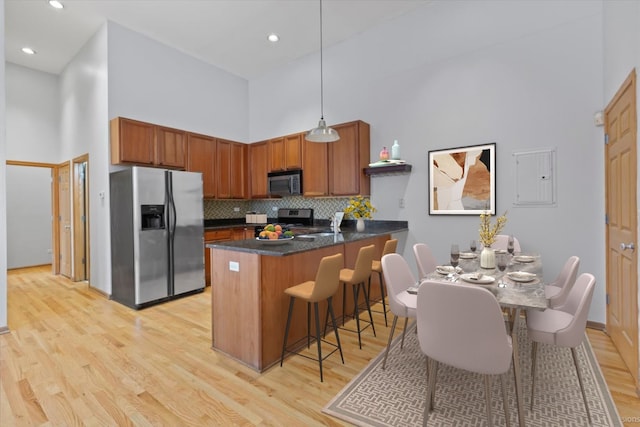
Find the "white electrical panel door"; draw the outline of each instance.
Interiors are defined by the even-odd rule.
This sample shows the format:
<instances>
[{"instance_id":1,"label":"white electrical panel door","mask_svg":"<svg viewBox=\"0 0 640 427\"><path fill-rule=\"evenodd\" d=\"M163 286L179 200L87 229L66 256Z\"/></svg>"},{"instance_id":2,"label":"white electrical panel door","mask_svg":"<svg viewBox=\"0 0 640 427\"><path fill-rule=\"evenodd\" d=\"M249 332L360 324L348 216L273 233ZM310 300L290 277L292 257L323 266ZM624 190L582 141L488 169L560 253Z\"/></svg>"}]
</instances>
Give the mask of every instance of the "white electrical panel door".
<instances>
[{"instance_id":1,"label":"white electrical panel door","mask_svg":"<svg viewBox=\"0 0 640 427\"><path fill-rule=\"evenodd\" d=\"M515 185L515 200L514 205L519 206L552 206L556 204L556 195L555 150L554 149L544 150L514 153Z\"/></svg>"}]
</instances>

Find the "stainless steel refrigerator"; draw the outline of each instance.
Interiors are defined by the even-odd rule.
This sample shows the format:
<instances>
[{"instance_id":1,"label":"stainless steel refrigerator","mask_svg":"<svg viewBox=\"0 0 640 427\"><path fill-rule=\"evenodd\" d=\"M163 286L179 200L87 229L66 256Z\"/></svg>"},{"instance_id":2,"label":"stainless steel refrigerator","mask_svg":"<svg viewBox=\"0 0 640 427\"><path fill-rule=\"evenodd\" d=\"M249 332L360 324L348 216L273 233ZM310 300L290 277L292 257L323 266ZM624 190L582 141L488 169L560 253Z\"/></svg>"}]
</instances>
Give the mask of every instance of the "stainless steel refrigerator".
<instances>
[{"instance_id":1,"label":"stainless steel refrigerator","mask_svg":"<svg viewBox=\"0 0 640 427\"><path fill-rule=\"evenodd\" d=\"M201 173L175 171L137 166L110 173L110 180L112 299L130 307L138 309L173 298L203 291L205 286L204 269L203 196Z\"/></svg>"}]
</instances>

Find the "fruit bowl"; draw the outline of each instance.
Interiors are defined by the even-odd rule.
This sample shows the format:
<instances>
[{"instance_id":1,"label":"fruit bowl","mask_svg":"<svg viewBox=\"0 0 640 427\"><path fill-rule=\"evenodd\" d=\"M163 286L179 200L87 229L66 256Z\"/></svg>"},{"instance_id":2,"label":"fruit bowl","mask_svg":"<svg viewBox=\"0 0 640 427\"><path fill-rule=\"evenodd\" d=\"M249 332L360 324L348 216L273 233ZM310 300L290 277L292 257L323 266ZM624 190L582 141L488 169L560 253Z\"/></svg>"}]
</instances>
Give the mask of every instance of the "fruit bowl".
<instances>
[{"instance_id":1,"label":"fruit bowl","mask_svg":"<svg viewBox=\"0 0 640 427\"><path fill-rule=\"evenodd\" d=\"M257 237L256 236L256 240L264 244L277 245L286 243L291 241L295 238L292 236L290 237L282 237L278 239L268 239Z\"/></svg>"}]
</instances>

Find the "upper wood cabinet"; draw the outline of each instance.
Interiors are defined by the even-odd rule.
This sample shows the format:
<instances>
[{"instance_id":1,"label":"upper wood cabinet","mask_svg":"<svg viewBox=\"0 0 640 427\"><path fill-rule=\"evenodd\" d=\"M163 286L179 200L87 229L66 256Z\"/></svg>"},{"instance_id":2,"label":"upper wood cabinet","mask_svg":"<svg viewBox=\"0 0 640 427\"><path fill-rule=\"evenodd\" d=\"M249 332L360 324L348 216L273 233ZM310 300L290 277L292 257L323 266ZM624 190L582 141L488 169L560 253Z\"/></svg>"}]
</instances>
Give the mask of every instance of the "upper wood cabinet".
<instances>
[{"instance_id":1,"label":"upper wood cabinet","mask_svg":"<svg viewBox=\"0 0 640 427\"><path fill-rule=\"evenodd\" d=\"M370 125L362 121L355 121L348 123L337 125L333 127L340 134L340 140L328 144L329 182L329 191L331 196L370 195L370 177L365 174L363 168L368 166L370 162Z\"/></svg>"},{"instance_id":2,"label":"upper wood cabinet","mask_svg":"<svg viewBox=\"0 0 640 427\"><path fill-rule=\"evenodd\" d=\"M211 199L216 197L216 184L215 165L216 143L215 138L203 135L187 133L187 170L189 171L202 173L203 183L203 197Z\"/></svg>"},{"instance_id":3,"label":"upper wood cabinet","mask_svg":"<svg viewBox=\"0 0 640 427\"><path fill-rule=\"evenodd\" d=\"M110 123L111 157L112 164L135 164L182 169L185 167L186 153L186 132L130 119L120 117L112 119Z\"/></svg>"},{"instance_id":4,"label":"upper wood cabinet","mask_svg":"<svg viewBox=\"0 0 640 427\"><path fill-rule=\"evenodd\" d=\"M267 174L269 170L269 150L268 141L254 143L249 145L248 150L248 166L249 188L249 198L268 198L267 187Z\"/></svg>"},{"instance_id":5,"label":"upper wood cabinet","mask_svg":"<svg viewBox=\"0 0 640 427\"><path fill-rule=\"evenodd\" d=\"M364 173L363 168L368 166L370 157L370 126L361 120L333 126L340 136L340 140L330 143L315 143L304 140L303 149L303 194L309 197L366 195L370 195L370 177Z\"/></svg>"},{"instance_id":6,"label":"upper wood cabinet","mask_svg":"<svg viewBox=\"0 0 640 427\"><path fill-rule=\"evenodd\" d=\"M219 139L216 140L216 164L217 176L216 197L219 199L242 199L247 197L247 180L246 176L247 162L247 145L240 143Z\"/></svg>"},{"instance_id":7,"label":"upper wood cabinet","mask_svg":"<svg viewBox=\"0 0 640 427\"><path fill-rule=\"evenodd\" d=\"M270 160L269 171L278 171L296 169L302 169L302 138L301 134L294 134L283 137L273 139L269 141L269 156Z\"/></svg>"}]
</instances>

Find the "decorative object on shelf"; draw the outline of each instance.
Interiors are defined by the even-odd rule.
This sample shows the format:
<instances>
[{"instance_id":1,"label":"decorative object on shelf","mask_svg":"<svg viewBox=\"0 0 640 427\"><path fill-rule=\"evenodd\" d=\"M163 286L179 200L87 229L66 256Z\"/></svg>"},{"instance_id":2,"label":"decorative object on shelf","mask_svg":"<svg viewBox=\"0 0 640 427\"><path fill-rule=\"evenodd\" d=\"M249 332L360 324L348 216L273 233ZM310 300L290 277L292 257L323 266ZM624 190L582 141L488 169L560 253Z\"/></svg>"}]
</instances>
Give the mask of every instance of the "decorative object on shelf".
<instances>
[{"instance_id":1,"label":"decorative object on shelf","mask_svg":"<svg viewBox=\"0 0 640 427\"><path fill-rule=\"evenodd\" d=\"M394 160L400 160L400 147L398 143L398 140L394 140L394 144L392 146L391 155L391 159Z\"/></svg>"},{"instance_id":2,"label":"decorative object on shelf","mask_svg":"<svg viewBox=\"0 0 640 427\"><path fill-rule=\"evenodd\" d=\"M365 226L363 219L368 219L372 218L372 213L376 211L376 210L371 204L369 199L359 195L358 196L352 197L349 201L348 206L344 209L344 213L348 215L357 220L356 226L357 232L362 232Z\"/></svg>"},{"instance_id":3,"label":"decorative object on shelf","mask_svg":"<svg viewBox=\"0 0 640 427\"><path fill-rule=\"evenodd\" d=\"M490 247L495 241L497 236L504 227L507 221L506 212L497 218L495 224L491 224L491 214L487 211L480 213L480 218L479 239L483 246L480 256L480 268L491 269L495 268L495 250Z\"/></svg>"},{"instance_id":4,"label":"decorative object on shelf","mask_svg":"<svg viewBox=\"0 0 640 427\"><path fill-rule=\"evenodd\" d=\"M319 0L320 10L320 73L321 117L319 121L318 127L310 130L305 137L306 140L311 142L322 143L334 142L340 139L339 133L332 128L327 127L324 117L323 110L323 59L322 26L322 0Z\"/></svg>"},{"instance_id":5,"label":"decorative object on shelf","mask_svg":"<svg viewBox=\"0 0 640 427\"><path fill-rule=\"evenodd\" d=\"M487 209L491 214L496 214L496 143L429 151L428 159L429 169L428 173L429 215L475 215Z\"/></svg>"},{"instance_id":6,"label":"decorative object on shelf","mask_svg":"<svg viewBox=\"0 0 640 427\"><path fill-rule=\"evenodd\" d=\"M386 147L382 147L384 148L381 150L379 155L380 161L388 161L389 159L389 152Z\"/></svg>"}]
</instances>

